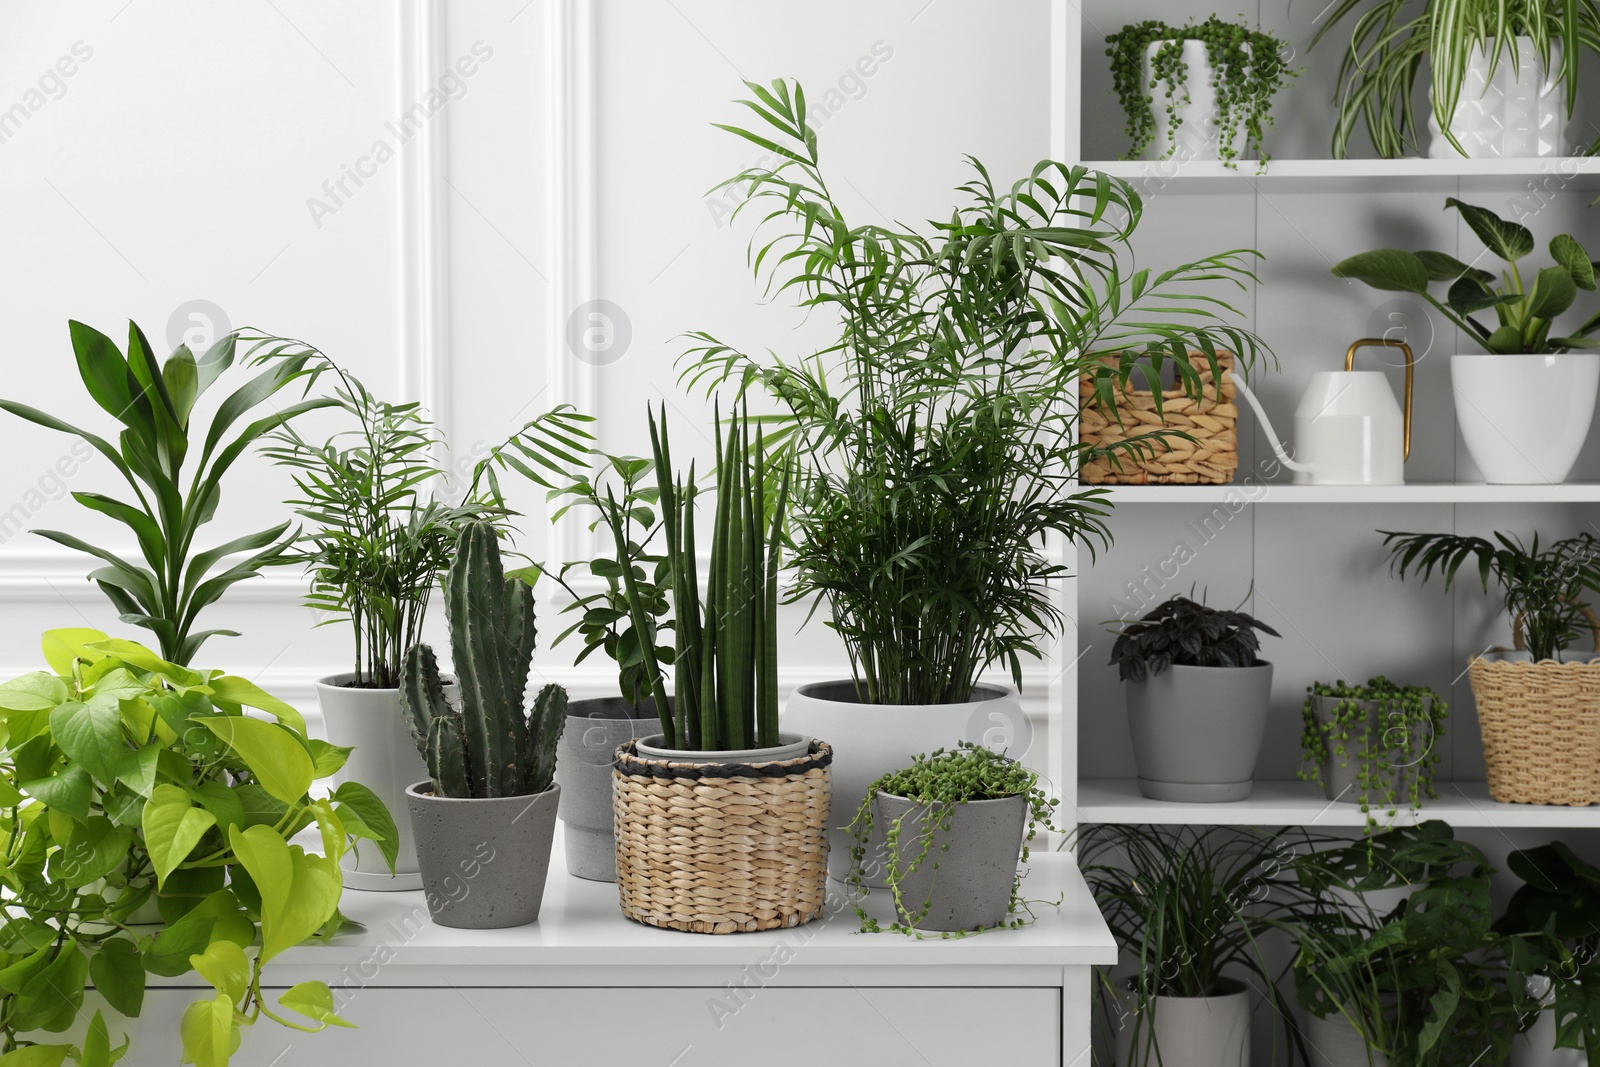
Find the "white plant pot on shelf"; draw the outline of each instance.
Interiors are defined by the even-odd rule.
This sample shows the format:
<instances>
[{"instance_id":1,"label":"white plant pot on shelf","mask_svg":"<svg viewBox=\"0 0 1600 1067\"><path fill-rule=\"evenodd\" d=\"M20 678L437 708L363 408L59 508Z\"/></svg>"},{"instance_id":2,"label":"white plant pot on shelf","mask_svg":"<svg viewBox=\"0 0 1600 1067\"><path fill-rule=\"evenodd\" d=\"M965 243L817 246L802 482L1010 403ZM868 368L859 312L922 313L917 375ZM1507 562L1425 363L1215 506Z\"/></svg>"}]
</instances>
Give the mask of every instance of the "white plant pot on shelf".
<instances>
[{"instance_id":1,"label":"white plant pot on shelf","mask_svg":"<svg viewBox=\"0 0 1600 1067\"><path fill-rule=\"evenodd\" d=\"M1384 1053L1369 1050L1366 1042L1352 1022L1342 1014L1325 1018L1309 1016L1306 1021L1305 1035L1311 1050L1312 1067L1387 1067L1388 1061Z\"/></svg>"},{"instance_id":2,"label":"white plant pot on shelf","mask_svg":"<svg viewBox=\"0 0 1600 1067\"><path fill-rule=\"evenodd\" d=\"M1153 75L1153 62L1157 51L1171 42L1158 40L1147 45L1143 65L1143 84L1149 88L1151 113L1155 124L1154 137L1146 154L1150 159L1217 160L1221 158L1221 131L1213 68L1205 41L1185 40L1182 44L1182 58L1186 68L1185 84L1173 89L1174 118L1168 115L1168 82ZM1232 159L1242 158L1244 143L1244 130L1241 122L1231 138Z\"/></svg>"},{"instance_id":3,"label":"white plant pot on shelf","mask_svg":"<svg viewBox=\"0 0 1600 1067\"><path fill-rule=\"evenodd\" d=\"M1250 1017L1250 995L1240 983L1224 980L1224 984L1239 991L1208 997L1155 996L1152 1016L1136 1024L1132 1015L1125 1016L1115 1038L1118 1067L1251 1067Z\"/></svg>"},{"instance_id":4,"label":"white plant pot on shelf","mask_svg":"<svg viewBox=\"0 0 1600 1067\"><path fill-rule=\"evenodd\" d=\"M1560 77L1562 46L1552 41L1548 68L1531 37L1518 36L1512 51L1500 55L1491 78L1489 54L1480 43L1470 57L1450 128L1462 151L1445 136L1430 106L1429 128L1432 135L1428 156L1438 158L1484 158L1563 157L1567 151L1565 132L1568 121L1565 84Z\"/></svg>"},{"instance_id":5,"label":"white plant pot on shelf","mask_svg":"<svg viewBox=\"0 0 1600 1067\"><path fill-rule=\"evenodd\" d=\"M1600 353L1569 353L1538 355L1452 355L1451 372L1457 420L1465 444L1486 482L1493 484L1560 484L1567 478L1587 438L1600 385Z\"/></svg>"}]
</instances>

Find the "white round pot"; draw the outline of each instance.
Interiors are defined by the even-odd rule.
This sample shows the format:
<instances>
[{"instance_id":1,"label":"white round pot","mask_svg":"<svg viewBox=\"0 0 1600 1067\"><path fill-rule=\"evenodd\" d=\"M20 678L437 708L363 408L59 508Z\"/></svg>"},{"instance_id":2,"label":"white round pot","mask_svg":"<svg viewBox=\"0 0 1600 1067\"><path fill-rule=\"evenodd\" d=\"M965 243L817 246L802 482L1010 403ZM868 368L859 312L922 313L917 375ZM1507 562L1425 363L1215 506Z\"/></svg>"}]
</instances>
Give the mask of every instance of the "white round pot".
<instances>
[{"instance_id":1,"label":"white round pot","mask_svg":"<svg viewBox=\"0 0 1600 1067\"><path fill-rule=\"evenodd\" d=\"M579 878L609 882L616 881L612 760L617 745L658 733L661 727L652 701L646 699L640 710L643 717L634 717L634 708L620 697L572 701L559 744L555 781L560 786L559 817L563 823L564 850L568 873Z\"/></svg>"},{"instance_id":2,"label":"white round pot","mask_svg":"<svg viewBox=\"0 0 1600 1067\"><path fill-rule=\"evenodd\" d=\"M1251 1067L1249 992L1238 983L1225 980L1223 984L1238 991L1210 997L1196 998L1157 996L1150 1016L1142 1019L1132 1014L1123 1018L1117 1034L1117 1064L1126 1067Z\"/></svg>"},{"instance_id":3,"label":"white round pot","mask_svg":"<svg viewBox=\"0 0 1600 1067\"><path fill-rule=\"evenodd\" d=\"M1538 355L1452 355L1451 372L1457 423L1468 450L1488 484L1559 484L1566 479L1587 438L1600 385L1600 353L1569 353Z\"/></svg>"},{"instance_id":4,"label":"white round pot","mask_svg":"<svg viewBox=\"0 0 1600 1067\"><path fill-rule=\"evenodd\" d=\"M1216 160L1221 158L1221 132L1213 68L1205 41L1185 40L1182 44L1182 57L1186 70L1185 84L1174 88L1176 130L1167 110L1168 83L1165 79L1155 80L1152 65L1157 51L1169 42L1153 40L1146 47L1143 65L1143 84L1148 87L1150 108L1156 130L1146 154L1154 160L1171 159L1181 162L1192 160ZM1235 159L1241 157L1244 143L1243 122L1235 131L1230 145Z\"/></svg>"},{"instance_id":5,"label":"white round pot","mask_svg":"<svg viewBox=\"0 0 1600 1067\"><path fill-rule=\"evenodd\" d=\"M384 803L396 824L399 846L393 877L375 843L361 840L341 861L345 886L355 889L385 891L421 890L422 886L408 811L406 790L411 784L430 777L414 741L405 723L398 689L353 688L349 684L355 675L346 673L322 679L317 684L326 737L334 745L354 747L336 782L354 781L366 786ZM448 698L455 699L455 682L445 682Z\"/></svg>"},{"instance_id":6,"label":"white round pot","mask_svg":"<svg viewBox=\"0 0 1600 1067\"><path fill-rule=\"evenodd\" d=\"M955 746L961 740L982 741L998 720L1027 725L1022 709L1010 692L992 684L975 687L973 702L938 705L886 705L859 702L854 683L848 680L801 685L790 696L780 718L785 729L827 740L834 750L831 778L829 876L842 881L849 876L851 840L846 828L865 799L871 784L883 775L909 766L913 756ZM869 846L865 885L882 887L881 866L872 862L872 855L881 855L879 834ZM1009 754L1020 757L1023 751L1013 751Z\"/></svg>"},{"instance_id":7,"label":"white round pot","mask_svg":"<svg viewBox=\"0 0 1600 1067\"><path fill-rule=\"evenodd\" d=\"M1483 43L1476 45L1469 58L1450 129L1467 158L1517 158L1563 156L1567 154L1565 131L1568 123L1565 83L1561 77L1562 44L1551 41L1548 67L1531 37L1519 36L1515 40L1515 54L1500 54L1491 78L1490 57ZM1427 115L1430 132L1429 157L1461 159L1462 152L1444 135L1430 105Z\"/></svg>"},{"instance_id":8,"label":"white round pot","mask_svg":"<svg viewBox=\"0 0 1600 1067\"><path fill-rule=\"evenodd\" d=\"M1389 1067L1386 1055L1375 1050L1369 1053L1367 1043L1351 1021L1341 1014L1325 1018L1311 1016L1306 1019L1305 1034L1313 1067Z\"/></svg>"},{"instance_id":9,"label":"white round pot","mask_svg":"<svg viewBox=\"0 0 1600 1067\"><path fill-rule=\"evenodd\" d=\"M658 732L638 740L636 750L640 756L701 765L728 763L748 763L771 762L798 758L808 753L811 737L785 732L779 732L779 746L730 750L682 750L663 747L664 735Z\"/></svg>"}]
</instances>

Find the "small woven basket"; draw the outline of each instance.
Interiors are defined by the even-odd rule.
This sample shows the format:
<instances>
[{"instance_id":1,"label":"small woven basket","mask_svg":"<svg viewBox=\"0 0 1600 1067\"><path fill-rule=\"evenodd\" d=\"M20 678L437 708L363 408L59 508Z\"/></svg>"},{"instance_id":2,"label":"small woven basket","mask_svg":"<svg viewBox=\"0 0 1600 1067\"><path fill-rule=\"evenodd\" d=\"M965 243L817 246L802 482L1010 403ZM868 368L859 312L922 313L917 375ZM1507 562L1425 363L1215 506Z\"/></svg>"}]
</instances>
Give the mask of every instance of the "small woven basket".
<instances>
[{"instance_id":1,"label":"small woven basket","mask_svg":"<svg viewBox=\"0 0 1600 1067\"><path fill-rule=\"evenodd\" d=\"M1180 431L1192 437L1192 441L1175 437L1147 442L1141 453L1129 450L1087 463L1080 473L1080 481L1089 484L1224 484L1232 482L1238 466L1237 410L1234 385L1226 375L1234 366L1233 353L1217 351L1223 399L1218 400L1217 384L1204 352L1190 351L1189 360L1203 384L1200 399L1191 398L1180 385L1161 393L1162 413L1157 415L1154 393L1115 389L1116 412L1105 411L1095 396L1093 375L1080 376L1080 440L1086 444L1103 446L1162 429ZM1115 365L1117 357L1106 357L1105 364Z\"/></svg>"},{"instance_id":2,"label":"small woven basket","mask_svg":"<svg viewBox=\"0 0 1600 1067\"><path fill-rule=\"evenodd\" d=\"M1476 703L1491 798L1500 802L1579 806L1600 803L1600 658L1586 662L1494 662L1478 656L1469 663L1469 678ZM1584 606L1596 647L1600 651L1600 620ZM1515 649L1525 650L1521 616L1513 624Z\"/></svg>"},{"instance_id":3,"label":"small woven basket","mask_svg":"<svg viewBox=\"0 0 1600 1067\"><path fill-rule=\"evenodd\" d=\"M613 766L618 891L624 916L647 925L692 932L720 934L794 927L810 921L823 913L827 867L830 766L833 752L826 743L813 740L806 755L787 760L761 763L701 764L638 756L633 740L618 747Z\"/></svg>"}]
</instances>

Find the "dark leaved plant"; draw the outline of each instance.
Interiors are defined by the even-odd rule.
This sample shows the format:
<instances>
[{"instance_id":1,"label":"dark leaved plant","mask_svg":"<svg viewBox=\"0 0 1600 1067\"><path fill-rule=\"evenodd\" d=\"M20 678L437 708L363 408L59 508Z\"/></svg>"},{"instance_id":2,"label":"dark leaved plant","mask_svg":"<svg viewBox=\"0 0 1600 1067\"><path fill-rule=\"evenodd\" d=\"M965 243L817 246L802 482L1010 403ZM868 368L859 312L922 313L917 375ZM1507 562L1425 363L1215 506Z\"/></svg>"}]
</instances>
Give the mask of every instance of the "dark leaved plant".
<instances>
[{"instance_id":1,"label":"dark leaved plant","mask_svg":"<svg viewBox=\"0 0 1600 1067\"><path fill-rule=\"evenodd\" d=\"M1279 637L1277 630L1241 611L1216 609L1184 596L1174 596L1134 622L1127 624L1116 632L1111 659L1123 681L1144 682L1175 665L1206 667L1248 667L1260 665L1258 631Z\"/></svg>"}]
</instances>

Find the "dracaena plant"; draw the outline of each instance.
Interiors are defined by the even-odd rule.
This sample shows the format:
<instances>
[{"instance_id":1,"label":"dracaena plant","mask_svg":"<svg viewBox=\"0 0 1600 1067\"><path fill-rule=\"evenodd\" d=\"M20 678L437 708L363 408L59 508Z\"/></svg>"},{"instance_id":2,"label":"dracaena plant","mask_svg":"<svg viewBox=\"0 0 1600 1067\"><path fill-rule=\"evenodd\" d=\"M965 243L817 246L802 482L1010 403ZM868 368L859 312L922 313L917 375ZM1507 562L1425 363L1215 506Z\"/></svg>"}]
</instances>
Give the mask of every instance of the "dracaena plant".
<instances>
[{"instance_id":1,"label":"dracaena plant","mask_svg":"<svg viewBox=\"0 0 1600 1067\"><path fill-rule=\"evenodd\" d=\"M966 702L982 670L1007 666L1020 686L1022 656L1039 656L1038 638L1058 631L1063 619L1050 586L1066 572L1045 549L1051 536L1093 544L1107 536L1104 492L1072 484L1083 463L1107 451L1080 442L1075 435L1077 380L1087 374L1108 410L1149 349L1169 359L1193 396L1201 386L1186 353L1205 352L1216 374L1216 350L1231 349L1249 366L1260 348L1223 297L1250 280L1251 251L1225 252L1160 272L1130 265L1130 241L1144 204L1128 183L1066 163L1042 162L1008 190L997 190L978 160L949 215L922 228L854 222L830 191L801 87L780 81L742 101L762 123L754 129L723 127L777 161L740 172L723 184L749 193L737 210L761 217L749 255L756 277L826 319L832 336L820 349L794 357L752 355L701 331L686 358L685 381L766 391L785 410L786 426L768 425L773 460L794 459L795 599L821 597L847 650L861 699L876 703ZM1111 447L1119 453L1147 450L1160 434L1138 434Z\"/></svg>"},{"instance_id":2,"label":"dracaena plant","mask_svg":"<svg viewBox=\"0 0 1600 1067\"><path fill-rule=\"evenodd\" d=\"M1547 249L1554 262L1528 277L1518 264L1536 248L1532 232L1520 224L1503 220L1489 210L1451 198L1446 199L1446 208L1456 208L1485 248L1506 263L1500 275L1469 265L1443 252L1385 249L1354 255L1333 267L1335 276L1356 280L1380 290L1412 293L1425 299L1488 354L1545 354L1600 345L1591 335L1600 327L1600 310L1564 336L1550 337L1555 319L1573 307L1579 290L1594 292L1597 288L1596 269L1583 246L1569 234L1553 236ZM1492 310L1494 323L1480 322L1476 315ZM1432 294L1435 286L1446 287L1443 302Z\"/></svg>"},{"instance_id":3,"label":"dracaena plant","mask_svg":"<svg viewBox=\"0 0 1600 1067\"><path fill-rule=\"evenodd\" d=\"M571 483L569 468L588 452L587 417L564 404L526 423L473 464L465 487L452 486L442 437L417 403L393 404L374 396L352 372L305 342L256 336L249 353L254 361L270 366L307 363L337 383L330 403L352 423L319 443L308 440L296 427L285 425L271 434L264 454L292 470L299 494L288 502L311 525L283 559L306 566L313 584L306 603L327 616L320 625L347 623L355 636L354 685L365 688L397 688L405 655L420 641L432 593L449 564L456 540L466 524L480 518L498 522L509 516L496 473L511 470L548 489Z\"/></svg>"},{"instance_id":4,"label":"dracaena plant","mask_svg":"<svg viewBox=\"0 0 1600 1067\"><path fill-rule=\"evenodd\" d=\"M1312 41L1313 48L1348 17L1359 12L1351 27L1335 98L1339 110L1332 145L1334 158L1345 158L1356 130L1364 125L1379 156L1395 158L1418 146L1421 129L1411 100L1426 58L1434 119L1454 147L1466 155L1450 128L1466 82L1469 63L1475 53L1486 54L1491 67L1518 62L1512 41L1518 36L1531 39L1547 71L1565 83L1569 119L1578 95L1579 58L1583 51L1600 52L1600 9L1593 0L1424 0L1340 0L1318 18L1322 23ZM1554 45L1561 49L1559 63L1552 63Z\"/></svg>"},{"instance_id":5,"label":"dracaena plant","mask_svg":"<svg viewBox=\"0 0 1600 1067\"><path fill-rule=\"evenodd\" d=\"M326 399L302 399L247 422L248 416L285 387L314 375L303 357L287 357L243 382L216 407L207 425L194 418L199 399L234 365L237 334L225 336L199 358L181 345L162 363L138 325L130 323L126 357L111 339L76 320L68 324L80 377L92 400L122 426L116 442L20 402L0 399L0 408L43 427L76 435L107 460L126 485L128 497L89 491L73 491L76 502L125 526L137 542L143 564L59 530L38 530L37 534L98 559L104 564L89 575L118 610L122 621L154 632L163 659L186 666L211 635L238 636L231 630L196 630L199 615L235 584L289 559L289 521L200 551L196 538L218 512L224 475L255 442L306 411L332 403Z\"/></svg>"},{"instance_id":6,"label":"dracaena plant","mask_svg":"<svg viewBox=\"0 0 1600 1067\"><path fill-rule=\"evenodd\" d=\"M0 1063L109 1066L129 1048L112 1046L116 1024L97 1009L79 1046L50 1040L76 1024L91 983L117 1018L140 1015L148 974L170 978L196 971L215 991L190 1005L180 1023L185 1062L210 1067L226 1065L241 1032L263 1016L304 1032L349 1025L337 1016L330 989L321 982L301 982L270 1001L262 985L264 965L294 944L330 936L342 926L340 857L358 836L374 840L392 867L398 843L393 820L369 789L348 781L317 799L309 791L340 768L350 750L308 737L299 712L239 676L175 665L138 644L90 630L57 630L43 636L46 669L0 684L0 831L7 843L0 872ZM292 838L316 825L324 854L307 854Z\"/></svg>"}]
</instances>

